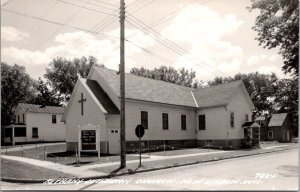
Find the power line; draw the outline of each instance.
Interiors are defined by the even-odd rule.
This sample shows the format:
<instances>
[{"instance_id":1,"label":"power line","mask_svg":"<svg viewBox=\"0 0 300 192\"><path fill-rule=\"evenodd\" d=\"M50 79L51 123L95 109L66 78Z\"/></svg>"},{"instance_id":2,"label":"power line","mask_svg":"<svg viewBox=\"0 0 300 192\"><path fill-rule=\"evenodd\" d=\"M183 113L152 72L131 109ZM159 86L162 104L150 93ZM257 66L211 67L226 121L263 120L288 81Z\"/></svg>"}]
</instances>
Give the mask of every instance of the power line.
<instances>
[{"instance_id":1,"label":"power line","mask_svg":"<svg viewBox=\"0 0 300 192\"><path fill-rule=\"evenodd\" d=\"M167 15L166 15L155 21L148 26L153 27L163 24L162 23L168 22L167 21L173 18L169 16L172 16L173 15L180 10L181 10L190 4L187 4L185 5L184 6L173 11ZM208 3L209 1L213 1L212 0L208 0L202 3L198 4L190 9L189 11L193 10L194 9L201 5ZM137 34L138 33L140 32L137 32L133 34L126 37L127 38L128 38ZM198 0L193 0L196 1Z\"/></svg>"},{"instance_id":2,"label":"power line","mask_svg":"<svg viewBox=\"0 0 300 192\"><path fill-rule=\"evenodd\" d=\"M2 7L10 3L11 2L13 1L11 0L7 0L7 1L1 4L1 8Z\"/></svg>"},{"instance_id":3,"label":"power line","mask_svg":"<svg viewBox=\"0 0 300 192\"><path fill-rule=\"evenodd\" d=\"M129 41L127 38L126 41L130 43L136 47L140 48L140 49L149 54L153 56L155 56L159 58L162 62L166 62L171 64L175 63L174 62L166 58L154 53L154 52L151 51L132 42L133 41Z\"/></svg>"},{"instance_id":4,"label":"power line","mask_svg":"<svg viewBox=\"0 0 300 192\"><path fill-rule=\"evenodd\" d=\"M143 5L142 6L137 8L130 13L134 13L143 9L150 4L154 2L154 0L152 0L147 3Z\"/></svg>"},{"instance_id":5,"label":"power line","mask_svg":"<svg viewBox=\"0 0 300 192\"><path fill-rule=\"evenodd\" d=\"M114 11L116 9L105 7L104 7L100 5L93 3L89 2L90 5L94 5L94 6L106 9ZM87 3L87 1L81 0L76 0L82 2Z\"/></svg>"},{"instance_id":6,"label":"power line","mask_svg":"<svg viewBox=\"0 0 300 192\"><path fill-rule=\"evenodd\" d=\"M52 10L57 4L58 2L59 1L55 0L54 4L52 4L52 5L48 10L42 17L43 18L45 18ZM34 24L33 24L28 33L31 33L36 26L42 21L40 20L39 20Z\"/></svg>"},{"instance_id":7,"label":"power line","mask_svg":"<svg viewBox=\"0 0 300 192\"><path fill-rule=\"evenodd\" d=\"M190 54L187 52L185 52L178 48L179 46L177 47L173 47L175 46L171 44L166 41L162 38L159 36L162 36L158 33L159 34L149 32L149 31L149 29L145 29L147 28L140 26L142 25L132 20L128 21L128 20L126 21L130 23L130 24L136 27L145 33L147 33L152 35L155 37L151 37L159 43L176 53L181 56L184 56L184 54ZM209 72L212 73L214 73L207 68L202 65L204 64L200 64L190 59L191 58L185 58ZM137 25L134 24L129 21L135 22ZM146 30L148 31L148 32L143 31ZM136 26L139 25L140 27ZM210 67L212 66L207 66ZM219 71L214 71L217 72ZM224 73L219 73L222 74Z\"/></svg>"},{"instance_id":8,"label":"power line","mask_svg":"<svg viewBox=\"0 0 300 192\"><path fill-rule=\"evenodd\" d=\"M98 0L93 0L99 2L100 3L112 6L120 8L119 7L119 6L109 3Z\"/></svg>"},{"instance_id":9,"label":"power line","mask_svg":"<svg viewBox=\"0 0 300 192\"><path fill-rule=\"evenodd\" d=\"M62 0L57 0L59 1L66 4L73 6L82 8L88 10L99 13L110 15L117 17L118 17L118 15L114 15L110 13L105 12L94 9L89 8L85 7L75 4L67 2Z\"/></svg>"},{"instance_id":10,"label":"power line","mask_svg":"<svg viewBox=\"0 0 300 192\"><path fill-rule=\"evenodd\" d=\"M26 17L37 20L49 23L56 25L64 26L69 28L78 30L94 34L102 34L94 31L92 31L82 28L76 26L68 25L55 21L50 20L35 16L29 15L15 11L3 8L1 10L15 14L21 16Z\"/></svg>"},{"instance_id":11,"label":"power line","mask_svg":"<svg viewBox=\"0 0 300 192\"><path fill-rule=\"evenodd\" d=\"M209 64L197 57L187 51L172 41L171 41L165 37L163 36L159 33L149 26L145 24L141 21L129 13L128 12L129 16L130 17L131 17L138 21L138 23L133 20L132 21L138 24L139 23L140 23L148 28L148 31L153 31L151 32L158 35L154 35L157 37L161 39L165 42L166 42L171 46L175 47L176 49L182 53L190 55L196 59L199 60L205 65L209 67L214 67L209 65ZM215 69L215 70L220 72L220 74L222 74L227 76L229 76L224 73L220 71L216 68Z\"/></svg>"},{"instance_id":12,"label":"power line","mask_svg":"<svg viewBox=\"0 0 300 192\"><path fill-rule=\"evenodd\" d=\"M72 49L76 48L82 44L86 41L93 37L94 36L89 37L84 37L87 35L83 34L69 45L68 46L64 48L59 52L55 55L53 56L54 58L58 56L58 55L62 55L67 54L68 51L72 48ZM109 26L115 22L118 18L115 18L109 15L108 16L96 25L91 28L91 30L97 30L101 27L100 31L95 32L93 35L95 36L97 34L104 34L102 33L99 32L102 31ZM39 70L39 72L43 70L43 68L48 64L44 64L40 66L38 70ZM113 37L118 39L120 38L109 35L105 34L107 36ZM100 25L103 23L103 26ZM118 10L114 11L117 12ZM74 47L75 46L77 47Z\"/></svg>"}]
</instances>

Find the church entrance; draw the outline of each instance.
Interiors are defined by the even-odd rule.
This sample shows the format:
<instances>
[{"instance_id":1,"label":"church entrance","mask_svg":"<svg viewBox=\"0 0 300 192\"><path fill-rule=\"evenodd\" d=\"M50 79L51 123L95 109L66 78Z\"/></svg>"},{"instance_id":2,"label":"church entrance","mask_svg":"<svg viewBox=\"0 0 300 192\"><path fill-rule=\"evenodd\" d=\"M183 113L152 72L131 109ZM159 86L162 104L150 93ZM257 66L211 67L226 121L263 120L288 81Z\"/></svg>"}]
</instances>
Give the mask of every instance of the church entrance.
<instances>
[{"instance_id":1,"label":"church entrance","mask_svg":"<svg viewBox=\"0 0 300 192\"><path fill-rule=\"evenodd\" d=\"M120 130L115 128L110 128L109 131L109 154L119 154L120 152Z\"/></svg>"}]
</instances>

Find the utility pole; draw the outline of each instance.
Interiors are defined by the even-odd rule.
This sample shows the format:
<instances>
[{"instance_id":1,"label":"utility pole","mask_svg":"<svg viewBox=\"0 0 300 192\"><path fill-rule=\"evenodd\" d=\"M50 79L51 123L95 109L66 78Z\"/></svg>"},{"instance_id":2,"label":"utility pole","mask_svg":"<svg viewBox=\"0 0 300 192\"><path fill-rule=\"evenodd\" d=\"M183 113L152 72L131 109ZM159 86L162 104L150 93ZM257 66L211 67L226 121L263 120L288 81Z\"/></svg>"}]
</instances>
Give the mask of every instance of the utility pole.
<instances>
[{"instance_id":1,"label":"utility pole","mask_svg":"<svg viewBox=\"0 0 300 192\"><path fill-rule=\"evenodd\" d=\"M121 95L120 102L120 149L121 147L120 162L121 160L120 168L122 168L126 167L126 148L125 127L125 41L125 37L124 33L125 33L124 29L125 13L125 0L120 0L120 97Z\"/></svg>"}]
</instances>

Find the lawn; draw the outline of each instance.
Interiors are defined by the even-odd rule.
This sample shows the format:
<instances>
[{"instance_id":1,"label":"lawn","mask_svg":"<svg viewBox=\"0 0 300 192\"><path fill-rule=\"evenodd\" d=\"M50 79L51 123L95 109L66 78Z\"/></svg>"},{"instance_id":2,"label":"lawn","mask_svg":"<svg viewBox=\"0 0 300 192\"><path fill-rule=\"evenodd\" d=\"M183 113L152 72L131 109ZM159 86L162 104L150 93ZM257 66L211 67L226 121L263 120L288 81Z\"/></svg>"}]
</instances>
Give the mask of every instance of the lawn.
<instances>
[{"instance_id":1,"label":"lawn","mask_svg":"<svg viewBox=\"0 0 300 192\"><path fill-rule=\"evenodd\" d=\"M2 151L2 154L7 155L23 157L41 160L44 160L62 164L67 165L76 166L76 159L75 152L66 152L66 145L67 144L63 143L62 144L52 145L46 146L44 147L39 144L36 145L36 147L28 149L21 150L15 151ZM81 156L81 164L89 164L98 163L98 157L96 153L92 154L86 154L82 153ZM100 160L101 163L112 162L116 162L120 160L120 156L118 155L101 155ZM135 154L127 154L126 160L135 160L139 159L139 156ZM148 158L147 156L143 156L142 158Z\"/></svg>"},{"instance_id":2,"label":"lawn","mask_svg":"<svg viewBox=\"0 0 300 192\"><path fill-rule=\"evenodd\" d=\"M27 179L48 179L53 178L51 179L66 178L75 178L75 176L61 172L45 168L34 166L29 164L23 163L16 161L4 159L2 157L1 162L1 174L2 178Z\"/></svg>"}]
</instances>

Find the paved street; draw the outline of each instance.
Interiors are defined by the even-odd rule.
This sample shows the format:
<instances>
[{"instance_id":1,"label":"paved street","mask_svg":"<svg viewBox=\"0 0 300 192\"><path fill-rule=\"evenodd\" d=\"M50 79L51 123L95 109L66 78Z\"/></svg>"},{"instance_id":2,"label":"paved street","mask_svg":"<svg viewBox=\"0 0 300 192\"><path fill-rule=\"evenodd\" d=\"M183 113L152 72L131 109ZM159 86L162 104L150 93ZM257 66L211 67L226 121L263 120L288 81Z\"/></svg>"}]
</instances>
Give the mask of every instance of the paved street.
<instances>
[{"instance_id":1,"label":"paved street","mask_svg":"<svg viewBox=\"0 0 300 192\"><path fill-rule=\"evenodd\" d=\"M231 190L235 189L264 190L298 190L298 149L289 150L275 153L226 160L217 162L204 163L195 165L157 171L117 177L106 181L115 182L115 183L99 183L88 184L84 183L63 185L51 184L52 185L34 184L15 184L2 182L1 189L45 189L52 190L57 189L74 190L78 189L87 190L107 190L111 189L116 190L140 190L144 189L151 190L193 190L224 189ZM129 182L125 184L116 183L117 182Z\"/></svg>"}]
</instances>

